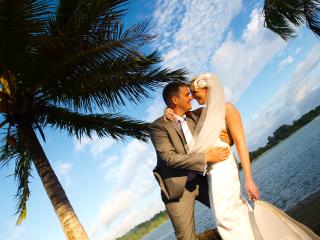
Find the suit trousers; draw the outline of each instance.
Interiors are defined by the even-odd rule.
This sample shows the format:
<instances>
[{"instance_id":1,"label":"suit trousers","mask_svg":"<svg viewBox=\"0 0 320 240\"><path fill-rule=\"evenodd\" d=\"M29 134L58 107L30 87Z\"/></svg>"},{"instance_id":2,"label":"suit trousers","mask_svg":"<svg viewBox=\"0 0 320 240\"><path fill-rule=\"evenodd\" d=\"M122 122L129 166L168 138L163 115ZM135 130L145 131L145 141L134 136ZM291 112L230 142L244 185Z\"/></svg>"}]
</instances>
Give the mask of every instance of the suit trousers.
<instances>
[{"instance_id":1,"label":"suit trousers","mask_svg":"<svg viewBox=\"0 0 320 240\"><path fill-rule=\"evenodd\" d=\"M177 240L193 240L197 239L195 231L195 224L194 213L195 199L210 208L210 203L208 193L208 187L207 178L203 176L198 175L196 178L186 183L183 195L180 199L174 200L167 200L163 193L162 198L169 216L174 228Z\"/></svg>"}]
</instances>

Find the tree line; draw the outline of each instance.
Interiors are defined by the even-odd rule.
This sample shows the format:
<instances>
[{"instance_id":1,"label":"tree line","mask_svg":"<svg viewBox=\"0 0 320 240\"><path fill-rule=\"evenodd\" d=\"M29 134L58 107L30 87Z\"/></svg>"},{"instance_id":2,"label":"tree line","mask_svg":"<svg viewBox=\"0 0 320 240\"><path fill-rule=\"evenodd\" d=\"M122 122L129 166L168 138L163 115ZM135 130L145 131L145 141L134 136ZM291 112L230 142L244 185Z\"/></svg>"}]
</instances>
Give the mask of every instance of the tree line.
<instances>
[{"instance_id":1,"label":"tree line","mask_svg":"<svg viewBox=\"0 0 320 240\"><path fill-rule=\"evenodd\" d=\"M168 215L166 211L164 210L165 211L161 211L155 215L150 219L137 225L126 234L125 235L121 237L116 239L117 240L138 240L155 229L168 219Z\"/></svg>"},{"instance_id":2,"label":"tree line","mask_svg":"<svg viewBox=\"0 0 320 240\"><path fill-rule=\"evenodd\" d=\"M266 145L262 147L260 147L256 150L249 153L251 161L255 160L256 159L265 152L282 141L307 124L320 115L320 105L302 116L297 120L293 121L294 122L290 125L285 124L281 126L273 132L272 136L268 136L268 141Z\"/></svg>"}]
</instances>

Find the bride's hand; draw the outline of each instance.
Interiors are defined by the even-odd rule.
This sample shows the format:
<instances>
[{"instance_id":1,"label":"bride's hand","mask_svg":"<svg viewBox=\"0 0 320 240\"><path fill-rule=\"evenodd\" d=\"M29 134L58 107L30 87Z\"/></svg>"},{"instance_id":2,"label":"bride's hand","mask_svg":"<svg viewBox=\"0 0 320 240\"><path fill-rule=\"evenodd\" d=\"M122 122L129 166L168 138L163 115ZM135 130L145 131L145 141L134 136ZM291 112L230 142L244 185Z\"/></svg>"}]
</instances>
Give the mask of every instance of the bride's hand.
<instances>
[{"instance_id":1,"label":"bride's hand","mask_svg":"<svg viewBox=\"0 0 320 240\"><path fill-rule=\"evenodd\" d=\"M168 120L174 121L175 123L176 119L174 115L174 113L172 109L167 107L167 108L164 109L164 119L167 123Z\"/></svg>"},{"instance_id":2,"label":"bride's hand","mask_svg":"<svg viewBox=\"0 0 320 240\"><path fill-rule=\"evenodd\" d=\"M246 180L245 183L245 189L247 194L251 201L252 200L257 200L261 197L260 196L259 190L255 183L251 178L250 180Z\"/></svg>"},{"instance_id":3,"label":"bride's hand","mask_svg":"<svg viewBox=\"0 0 320 240\"><path fill-rule=\"evenodd\" d=\"M227 143L231 146L233 145L233 143L231 135L229 137L229 135L226 129L222 129L220 133L220 140Z\"/></svg>"}]
</instances>

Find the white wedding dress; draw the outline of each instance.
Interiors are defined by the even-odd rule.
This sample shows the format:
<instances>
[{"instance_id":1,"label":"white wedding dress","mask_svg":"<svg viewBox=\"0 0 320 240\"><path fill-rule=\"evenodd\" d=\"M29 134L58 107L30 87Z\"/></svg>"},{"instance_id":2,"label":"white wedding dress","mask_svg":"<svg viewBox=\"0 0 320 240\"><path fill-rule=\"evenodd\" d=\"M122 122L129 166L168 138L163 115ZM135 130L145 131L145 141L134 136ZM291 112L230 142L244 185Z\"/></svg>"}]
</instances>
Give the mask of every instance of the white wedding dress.
<instances>
[{"instance_id":1,"label":"white wedding dress","mask_svg":"<svg viewBox=\"0 0 320 240\"><path fill-rule=\"evenodd\" d=\"M210 205L217 224L217 228L223 240L312 240L320 240L316 234L304 225L298 222L279 209L267 202L257 200L253 210L246 200L241 194L241 188L239 178L239 173L233 153L231 152L227 160L208 166L207 175L209 189ZM216 146L226 146L227 144L219 140Z\"/></svg>"},{"instance_id":2,"label":"white wedding dress","mask_svg":"<svg viewBox=\"0 0 320 240\"><path fill-rule=\"evenodd\" d=\"M209 165L207 169L207 176L209 188L209 195L211 208L216 221L218 230L223 240L258 240L263 239L256 229L255 222L252 218L252 208L241 194L241 188L239 178L239 171L232 151L231 150L228 159L221 162ZM225 147L230 145L226 143L219 140L215 145Z\"/></svg>"},{"instance_id":3,"label":"white wedding dress","mask_svg":"<svg viewBox=\"0 0 320 240\"><path fill-rule=\"evenodd\" d=\"M304 225L298 222L279 209L275 207L269 203L262 201L256 201L254 211L254 218L261 234L264 240L319 240L320 238L314 232Z\"/></svg>"},{"instance_id":4,"label":"white wedding dress","mask_svg":"<svg viewBox=\"0 0 320 240\"><path fill-rule=\"evenodd\" d=\"M308 228L290 217L279 209L266 202L257 200L253 210L241 193L241 189L239 177L239 172L232 150L230 154L227 160L209 165L207 168L207 174L211 209L216 220L217 228L223 240L320 240L318 236ZM226 127L225 118L225 100L223 90L219 80L216 76L209 74L204 74L194 77L195 80L191 85L194 89L207 87L208 91L205 107L203 109L191 142L189 145L189 153L196 153L206 152L209 148L220 146L226 146L231 147L226 143L221 141L219 137L221 130ZM197 87L197 79L202 81Z\"/></svg>"}]
</instances>

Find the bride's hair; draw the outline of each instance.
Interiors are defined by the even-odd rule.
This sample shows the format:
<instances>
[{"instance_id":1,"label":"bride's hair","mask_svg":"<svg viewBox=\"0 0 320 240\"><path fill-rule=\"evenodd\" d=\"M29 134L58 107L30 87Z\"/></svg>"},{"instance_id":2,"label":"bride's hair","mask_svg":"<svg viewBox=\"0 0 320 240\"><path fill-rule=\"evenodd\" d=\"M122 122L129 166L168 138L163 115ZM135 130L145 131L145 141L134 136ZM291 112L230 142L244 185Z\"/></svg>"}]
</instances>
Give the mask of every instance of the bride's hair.
<instances>
[{"instance_id":1,"label":"bride's hair","mask_svg":"<svg viewBox=\"0 0 320 240\"><path fill-rule=\"evenodd\" d=\"M210 73L202 73L204 74L199 74L195 76L191 79L190 86L190 90L193 91L199 91L199 90L204 88L208 88L208 83L210 80L213 81L218 77Z\"/></svg>"}]
</instances>

